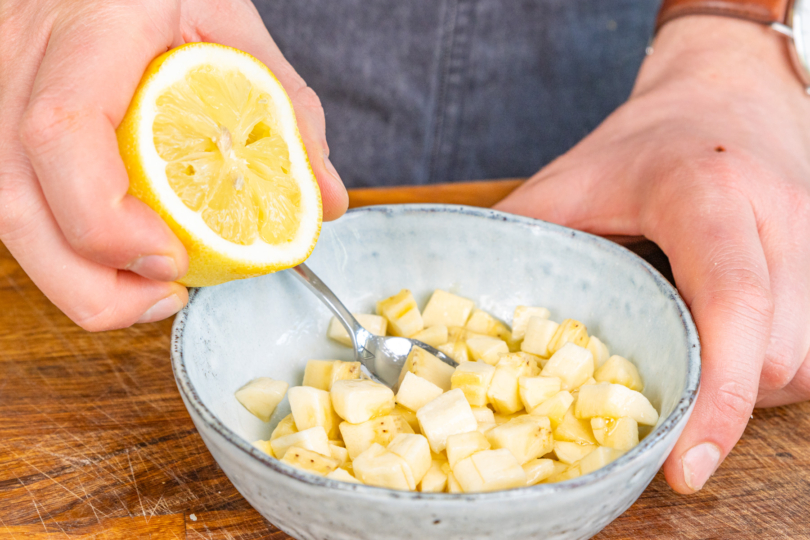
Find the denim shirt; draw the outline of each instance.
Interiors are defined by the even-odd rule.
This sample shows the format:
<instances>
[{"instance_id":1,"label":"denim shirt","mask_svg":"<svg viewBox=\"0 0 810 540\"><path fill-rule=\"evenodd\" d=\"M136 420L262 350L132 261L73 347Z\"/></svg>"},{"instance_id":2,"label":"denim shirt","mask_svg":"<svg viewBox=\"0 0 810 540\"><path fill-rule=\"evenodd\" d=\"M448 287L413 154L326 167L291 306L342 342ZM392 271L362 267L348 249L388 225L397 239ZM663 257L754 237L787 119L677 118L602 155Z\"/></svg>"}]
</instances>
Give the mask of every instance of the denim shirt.
<instances>
[{"instance_id":1,"label":"denim shirt","mask_svg":"<svg viewBox=\"0 0 810 540\"><path fill-rule=\"evenodd\" d=\"M270 32L287 59L319 95L325 110L330 157L348 187L436 183L476 179L529 176L572 147L628 97L651 34L660 0L254 0Z\"/></svg>"}]
</instances>

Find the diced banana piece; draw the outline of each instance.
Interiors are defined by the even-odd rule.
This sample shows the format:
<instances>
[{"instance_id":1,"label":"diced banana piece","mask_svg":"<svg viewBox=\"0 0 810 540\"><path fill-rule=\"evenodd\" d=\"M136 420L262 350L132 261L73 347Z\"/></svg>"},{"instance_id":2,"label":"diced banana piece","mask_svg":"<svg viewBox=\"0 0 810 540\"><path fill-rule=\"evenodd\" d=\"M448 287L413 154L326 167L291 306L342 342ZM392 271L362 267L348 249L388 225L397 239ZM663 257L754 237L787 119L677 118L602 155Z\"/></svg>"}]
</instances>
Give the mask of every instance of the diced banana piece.
<instances>
[{"instance_id":1,"label":"diced banana piece","mask_svg":"<svg viewBox=\"0 0 810 540\"><path fill-rule=\"evenodd\" d=\"M339 446L335 445L330 442L329 446L330 452L332 458L338 461L338 466L341 467L348 461L348 452L345 446Z\"/></svg>"},{"instance_id":2,"label":"diced banana piece","mask_svg":"<svg viewBox=\"0 0 810 540\"><path fill-rule=\"evenodd\" d=\"M552 428L556 428L562 421L567 410L570 408L574 401L572 394L567 391L561 391L551 398L545 401L531 411L531 415L543 416L548 417L551 423Z\"/></svg>"},{"instance_id":3,"label":"diced banana piece","mask_svg":"<svg viewBox=\"0 0 810 540\"><path fill-rule=\"evenodd\" d=\"M600 445L624 451L628 451L639 444L638 423L633 418L623 418L615 419L595 417L590 420L592 430L595 438Z\"/></svg>"},{"instance_id":4,"label":"diced banana piece","mask_svg":"<svg viewBox=\"0 0 810 540\"><path fill-rule=\"evenodd\" d=\"M610 355L607 347L597 336L590 336L587 347L593 355L594 359L594 366L595 370L602 366L606 362Z\"/></svg>"},{"instance_id":5,"label":"diced banana piece","mask_svg":"<svg viewBox=\"0 0 810 540\"><path fill-rule=\"evenodd\" d=\"M463 327L466 323L474 307L474 301L437 289L433 293L424 310L422 316L425 326L429 327L434 325L457 326Z\"/></svg>"},{"instance_id":6,"label":"diced banana piece","mask_svg":"<svg viewBox=\"0 0 810 540\"><path fill-rule=\"evenodd\" d=\"M480 407L472 406L471 409L479 425L482 423L495 423L495 419L493 411L487 407L484 406Z\"/></svg>"},{"instance_id":7,"label":"diced banana piece","mask_svg":"<svg viewBox=\"0 0 810 540\"><path fill-rule=\"evenodd\" d=\"M447 463L445 462L437 460L432 460L429 469L422 479L419 485L419 491L424 492L439 493L445 490L447 483L448 474L444 472L442 465Z\"/></svg>"},{"instance_id":8,"label":"diced banana piece","mask_svg":"<svg viewBox=\"0 0 810 540\"><path fill-rule=\"evenodd\" d=\"M332 405L338 416L351 423L356 424L368 421L373 417L387 415L394 409L395 400L393 391L388 387L370 380L341 380L334 383L330 392Z\"/></svg>"},{"instance_id":9,"label":"diced banana piece","mask_svg":"<svg viewBox=\"0 0 810 540\"><path fill-rule=\"evenodd\" d=\"M270 441L258 440L252 443L253 446L262 451L268 454L273 457L275 457L271 446Z\"/></svg>"},{"instance_id":10,"label":"diced banana piece","mask_svg":"<svg viewBox=\"0 0 810 540\"><path fill-rule=\"evenodd\" d=\"M553 483L560 482L577 478L582 475L579 464L572 464L566 466L565 470L561 471L560 473L553 475L545 481L548 483Z\"/></svg>"},{"instance_id":11,"label":"diced banana piece","mask_svg":"<svg viewBox=\"0 0 810 540\"><path fill-rule=\"evenodd\" d=\"M487 450L475 453L469 457L458 462L453 469L453 475L465 493L474 492L485 492L526 486L527 480L526 473L511 453L505 449Z\"/></svg>"},{"instance_id":12,"label":"diced banana piece","mask_svg":"<svg viewBox=\"0 0 810 540\"><path fill-rule=\"evenodd\" d=\"M377 302L376 310L378 314L386 318L388 322L388 329L393 336L409 337L421 331L425 326L422 315L420 313L416 302L410 290L404 289L397 294L393 296Z\"/></svg>"},{"instance_id":13,"label":"diced banana piece","mask_svg":"<svg viewBox=\"0 0 810 540\"><path fill-rule=\"evenodd\" d=\"M591 429L591 423L587 420L578 419L574 414L573 405L566 412L561 423L554 429L554 439L561 441L573 442L583 444L597 444L597 441Z\"/></svg>"},{"instance_id":14,"label":"diced banana piece","mask_svg":"<svg viewBox=\"0 0 810 540\"><path fill-rule=\"evenodd\" d=\"M531 460L542 456L552 451L554 445L549 418L531 415L522 415L494 428L488 432L486 437L494 449L499 449L503 448L509 450L521 465Z\"/></svg>"},{"instance_id":15,"label":"diced banana piece","mask_svg":"<svg viewBox=\"0 0 810 540\"><path fill-rule=\"evenodd\" d=\"M398 490L414 490L416 486L410 466L403 458L387 450L382 446L375 443L353 461L353 469L356 477L364 484Z\"/></svg>"},{"instance_id":16,"label":"diced banana piece","mask_svg":"<svg viewBox=\"0 0 810 540\"><path fill-rule=\"evenodd\" d=\"M546 357L550 356L549 345L552 339L559 328L559 324L546 318L534 317L530 317L527 324L525 332L525 336L521 344L521 350L542 357Z\"/></svg>"},{"instance_id":17,"label":"diced banana piece","mask_svg":"<svg viewBox=\"0 0 810 540\"><path fill-rule=\"evenodd\" d=\"M517 417L522 416L526 413L524 411L520 411L520 412L509 414L494 413L493 415L494 421L496 425L501 425L506 423Z\"/></svg>"},{"instance_id":18,"label":"diced banana piece","mask_svg":"<svg viewBox=\"0 0 810 540\"><path fill-rule=\"evenodd\" d=\"M271 441L284 436L299 432L295 424L292 414L289 414L281 420L273 431L270 439Z\"/></svg>"},{"instance_id":19,"label":"diced banana piece","mask_svg":"<svg viewBox=\"0 0 810 540\"><path fill-rule=\"evenodd\" d=\"M563 441L554 441L553 445L555 454L560 461L569 465L578 462L590 453L595 450L598 446L594 444L585 444Z\"/></svg>"},{"instance_id":20,"label":"diced banana piece","mask_svg":"<svg viewBox=\"0 0 810 540\"><path fill-rule=\"evenodd\" d=\"M360 368L360 362L346 362L338 360L309 360L305 370L303 386L312 387L329 392L333 383L338 380L345 380L358 379L361 373Z\"/></svg>"},{"instance_id":21,"label":"diced banana piece","mask_svg":"<svg viewBox=\"0 0 810 540\"><path fill-rule=\"evenodd\" d=\"M576 416L581 419L589 419L595 417L606 417L618 419L624 417L632 418L640 424L653 426L657 423L659 416L655 409L644 395L619 384L600 383L593 385L587 385L580 388L575 410Z\"/></svg>"},{"instance_id":22,"label":"diced banana piece","mask_svg":"<svg viewBox=\"0 0 810 540\"><path fill-rule=\"evenodd\" d=\"M315 426L322 426L330 438L338 438L340 434L338 427L340 419L333 410L329 392L312 387L298 386L290 389L288 395L291 411L297 428L302 431Z\"/></svg>"},{"instance_id":23,"label":"diced banana piece","mask_svg":"<svg viewBox=\"0 0 810 540\"><path fill-rule=\"evenodd\" d=\"M639 392L643 391L643 385L641 377L635 365L623 357L617 355L613 355L594 373L594 377L597 382L605 382L622 385Z\"/></svg>"},{"instance_id":24,"label":"diced banana piece","mask_svg":"<svg viewBox=\"0 0 810 540\"><path fill-rule=\"evenodd\" d=\"M410 338L434 347L438 347L447 343L448 341L448 328L444 325L437 325L426 328L410 337Z\"/></svg>"},{"instance_id":25,"label":"diced banana piece","mask_svg":"<svg viewBox=\"0 0 810 540\"><path fill-rule=\"evenodd\" d=\"M477 431L472 432L457 434L448 437L446 445L446 452L451 469L460 461L479 451L488 450L491 448L491 444L484 435Z\"/></svg>"},{"instance_id":26,"label":"diced banana piece","mask_svg":"<svg viewBox=\"0 0 810 540\"><path fill-rule=\"evenodd\" d=\"M494 407L496 412L503 414L511 414L523 410L523 404L520 398L519 387L519 377L531 374L531 361L515 353L501 355L487 393L488 400Z\"/></svg>"},{"instance_id":27,"label":"diced banana piece","mask_svg":"<svg viewBox=\"0 0 810 540\"><path fill-rule=\"evenodd\" d=\"M535 317L541 319L548 319L550 315L550 311L545 308L541 307L521 306L516 307L513 315L512 326L512 337L516 340L521 340L525 338L530 318Z\"/></svg>"},{"instance_id":28,"label":"diced banana piece","mask_svg":"<svg viewBox=\"0 0 810 540\"><path fill-rule=\"evenodd\" d=\"M418 347L414 346L411 351L404 365L400 374L399 383L401 385L407 373L410 372L434 384L444 391L450 390L451 386L451 378L455 368L445 363L437 357Z\"/></svg>"},{"instance_id":29,"label":"diced banana piece","mask_svg":"<svg viewBox=\"0 0 810 540\"><path fill-rule=\"evenodd\" d=\"M432 460L430 449L427 439L423 435L409 434L398 434L387 447L388 451L397 455L407 462L411 470L413 477L415 483L420 483L431 466Z\"/></svg>"},{"instance_id":30,"label":"diced banana piece","mask_svg":"<svg viewBox=\"0 0 810 540\"><path fill-rule=\"evenodd\" d=\"M506 342L500 339L488 336L469 338L466 342L470 355L474 361L481 361L491 365L496 365L499 359L499 355L510 352Z\"/></svg>"},{"instance_id":31,"label":"diced banana piece","mask_svg":"<svg viewBox=\"0 0 810 540\"><path fill-rule=\"evenodd\" d=\"M417 414L422 434L426 436L433 452L440 453L445 449L447 438L451 435L473 431L477 430L477 422L463 393L459 388L447 392L420 408Z\"/></svg>"},{"instance_id":32,"label":"diced banana piece","mask_svg":"<svg viewBox=\"0 0 810 540\"><path fill-rule=\"evenodd\" d=\"M410 372L406 372L405 376L399 387L396 397L396 402L415 412L419 410L422 406L431 401L443 393L442 389L429 381Z\"/></svg>"},{"instance_id":33,"label":"diced banana piece","mask_svg":"<svg viewBox=\"0 0 810 540\"><path fill-rule=\"evenodd\" d=\"M439 351L443 353L459 364L469 361L469 352L466 343L460 340L452 341L436 347Z\"/></svg>"},{"instance_id":34,"label":"diced banana piece","mask_svg":"<svg viewBox=\"0 0 810 540\"><path fill-rule=\"evenodd\" d=\"M414 433L420 433L420 429L417 417L416 412L401 405L397 404L394 410L391 414L400 416L409 424L412 429Z\"/></svg>"},{"instance_id":35,"label":"diced banana piece","mask_svg":"<svg viewBox=\"0 0 810 540\"><path fill-rule=\"evenodd\" d=\"M579 463L581 474L587 474L601 468L615 460L619 457L624 454L624 451L606 447L599 447L585 456Z\"/></svg>"},{"instance_id":36,"label":"diced banana piece","mask_svg":"<svg viewBox=\"0 0 810 540\"><path fill-rule=\"evenodd\" d=\"M447 471L447 492L453 494L463 493L461 486L451 471Z\"/></svg>"},{"instance_id":37,"label":"diced banana piece","mask_svg":"<svg viewBox=\"0 0 810 540\"><path fill-rule=\"evenodd\" d=\"M374 335L381 336L385 336L387 328L387 320L383 317L379 315L354 313L354 316L361 326ZM334 316L330 321L327 331L327 337L328 337L346 346L351 347L353 346L351 338L342 323Z\"/></svg>"},{"instance_id":38,"label":"diced banana piece","mask_svg":"<svg viewBox=\"0 0 810 540\"><path fill-rule=\"evenodd\" d=\"M294 447L287 451L281 461L292 466L321 476L325 476L338 468L338 464L337 460L303 448Z\"/></svg>"},{"instance_id":39,"label":"diced banana piece","mask_svg":"<svg viewBox=\"0 0 810 540\"><path fill-rule=\"evenodd\" d=\"M483 435L486 436L489 431L497 426L498 424L494 422L478 422L477 431Z\"/></svg>"},{"instance_id":40,"label":"diced banana piece","mask_svg":"<svg viewBox=\"0 0 810 540\"><path fill-rule=\"evenodd\" d=\"M523 376L519 378L519 393L523 404L528 411L532 410L561 391L561 379L558 377L542 377L544 376L533 377Z\"/></svg>"},{"instance_id":41,"label":"diced banana piece","mask_svg":"<svg viewBox=\"0 0 810 540\"><path fill-rule=\"evenodd\" d=\"M567 343L573 343L583 348L587 347L589 337L587 333L587 329L583 323L573 319L565 319L555 333L551 340L548 347L549 354L554 354L559 350Z\"/></svg>"},{"instance_id":42,"label":"diced banana piece","mask_svg":"<svg viewBox=\"0 0 810 540\"><path fill-rule=\"evenodd\" d=\"M350 483L363 484L343 468L338 468L326 475L326 478Z\"/></svg>"},{"instance_id":43,"label":"diced banana piece","mask_svg":"<svg viewBox=\"0 0 810 540\"><path fill-rule=\"evenodd\" d=\"M527 375L532 377L539 376L542 368L548 360L533 354L522 351L518 351L514 353L525 359L529 361L529 371Z\"/></svg>"},{"instance_id":44,"label":"diced banana piece","mask_svg":"<svg viewBox=\"0 0 810 540\"><path fill-rule=\"evenodd\" d=\"M485 407L488 401L487 394L488 389L496 370L494 366L481 362L466 362L459 365L455 370L451 378L451 389L461 389L470 405L476 407Z\"/></svg>"},{"instance_id":45,"label":"diced banana piece","mask_svg":"<svg viewBox=\"0 0 810 540\"><path fill-rule=\"evenodd\" d=\"M388 415L379 417L360 424L351 424L347 422L340 423L340 431L347 449L350 459L354 460L359 455L375 443L386 447L400 434L412 434L413 431L405 419L398 415Z\"/></svg>"},{"instance_id":46,"label":"diced banana piece","mask_svg":"<svg viewBox=\"0 0 810 540\"><path fill-rule=\"evenodd\" d=\"M552 460L553 471L551 475L541 482L544 483L552 483L558 481L557 478L567 470L569 469L570 465L561 462L556 460Z\"/></svg>"},{"instance_id":47,"label":"diced banana piece","mask_svg":"<svg viewBox=\"0 0 810 540\"><path fill-rule=\"evenodd\" d=\"M538 484L552 475L555 471L554 460L539 458L538 459L534 459L523 464L522 467L527 477L527 486L532 486Z\"/></svg>"},{"instance_id":48,"label":"diced banana piece","mask_svg":"<svg viewBox=\"0 0 810 540\"><path fill-rule=\"evenodd\" d=\"M593 357L590 351L573 343L567 343L553 354L541 371L541 376L548 377L557 377L561 379L562 390L573 390L580 386L593 375Z\"/></svg>"},{"instance_id":49,"label":"diced banana piece","mask_svg":"<svg viewBox=\"0 0 810 540\"><path fill-rule=\"evenodd\" d=\"M513 339L512 333L506 325L485 311L478 309L474 309L464 328L474 332L499 338L507 343Z\"/></svg>"},{"instance_id":50,"label":"diced banana piece","mask_svg":"<svg viewBox=\"0 0 810 540\"><path fill-rule=\"evenodd\" d=\"M236 399L252 414L264 422L268 422L273 413L278 405L284 397L289 385L285 382L266 377L260 377L251 381L243 386L235 392Z\"/></svg>"},{"instance_id":51,"label":"diced banana piece","mask_svg":"<svg viewBox=\"0 0 810 540\"><path fill-rule=\"evenodd\" d=\"M311 428L277 438L270 441L274 456L281 460L285 456L288 450L292 447L302 448L313 451L322 455L331 457L331 451L329 445L329 440L325 431L322 426L316 426Z\"/></svg>"}]
</instances>

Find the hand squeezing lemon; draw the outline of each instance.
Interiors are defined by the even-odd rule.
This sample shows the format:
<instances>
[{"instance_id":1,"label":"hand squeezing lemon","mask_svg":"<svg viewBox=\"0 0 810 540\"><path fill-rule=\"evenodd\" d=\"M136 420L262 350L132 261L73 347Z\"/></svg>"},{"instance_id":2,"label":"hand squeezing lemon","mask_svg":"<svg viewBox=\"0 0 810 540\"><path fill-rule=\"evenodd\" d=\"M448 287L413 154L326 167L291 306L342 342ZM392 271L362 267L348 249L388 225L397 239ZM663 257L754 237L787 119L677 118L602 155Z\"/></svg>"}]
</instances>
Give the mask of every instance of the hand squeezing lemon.
<instances>
[{"instance_id":1,"label":"hand squeezing lemon","mask_svg":"<svg viewBox=\"0 0 810 540\"><path fill-rule=\"evenodd\" d=\"M173 49L155 59L148 67L117 133L119 148L130 179L130 192L155 210L184 244L189 254L189 271L180 282L187 286L204 286L260 275L292 267L308 258L317 240L322 220L321 195L296 123L292 104L278 80L266 66L248 54L225 46L208 43L192 43Z\"/></svg>"}]
</instances>

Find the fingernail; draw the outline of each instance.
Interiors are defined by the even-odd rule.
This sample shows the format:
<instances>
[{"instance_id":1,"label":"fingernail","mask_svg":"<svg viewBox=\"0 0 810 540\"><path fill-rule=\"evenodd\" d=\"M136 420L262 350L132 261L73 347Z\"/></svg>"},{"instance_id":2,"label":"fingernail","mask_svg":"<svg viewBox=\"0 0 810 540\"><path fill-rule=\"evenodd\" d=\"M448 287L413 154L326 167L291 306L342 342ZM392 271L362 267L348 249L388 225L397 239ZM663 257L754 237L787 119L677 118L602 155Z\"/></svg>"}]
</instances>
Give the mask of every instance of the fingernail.
<instances>
[{"instance_id":1,"label":"fingernail","mask_svg":"<svg viewBox=\"0 0 810 540\"><path fill-rule=\"evenodd\" d=\"M323 162L326 169L329 174L338 182L342 185L344 185L337 171L333 165L325 152L324 151L323 158Z\"/></svg>"},{"instance_id":2,"label":"fingernail","mask_svg":"<svg viewBox=\"0 0 810 540\"><path fill-rule=\"evenodd\" d=\"M702 443L690 449L683 455L682 460L685 482L692 490L697 491L701 489L719 466L721 451L717 446L711 443Z\"/></svg>"},{"instance_id":3,"label":"fingernail","mask_svg":"<svg viewBox=\"0 0 810 540\"><path fill-rule=\"evenodd\" d=\"M149 255L147 256L142 256L126 267L126 269L147 278L162 281L173 281L179 278L177 266L173 258L161 255Z\"/></svg>"},{"instance_id":4,"label":"fingernail","mask_svg":"<svg viewBox=\"0 0 810 540\"><path fill-rule=\"evenodd\" d=\"M183 301L175 294L172 295L157 302L142 315L137 321L138 324L158 321L172 316L183 308Z\"/></svg>"}]
</instances>

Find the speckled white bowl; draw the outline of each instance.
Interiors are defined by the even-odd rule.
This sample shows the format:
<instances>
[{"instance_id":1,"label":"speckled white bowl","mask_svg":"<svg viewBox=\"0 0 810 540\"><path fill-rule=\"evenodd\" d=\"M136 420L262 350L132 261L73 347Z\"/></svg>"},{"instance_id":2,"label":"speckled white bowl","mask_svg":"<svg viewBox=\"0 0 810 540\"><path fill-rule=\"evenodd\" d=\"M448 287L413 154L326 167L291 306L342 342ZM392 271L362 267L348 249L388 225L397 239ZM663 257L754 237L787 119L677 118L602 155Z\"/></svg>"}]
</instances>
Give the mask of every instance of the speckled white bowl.
<instances>
[{"instance_id":1,"label":"speckled white bowl","mask_svg":"<svg viewBox=\"0 0 810 540\"><path fill-rule=\"evenodd\" d=\"M265 518L299 540L524 540L528 538L582 539L591 537L627 509L645 489L669 453L689 417L698 391L700 368L698 336L688 310L672 286L649 265L629 251L597 237L539 221L477 208L436 205L370 207L352 211L336 222L325 224L318 244L308 264L353 311L373 312L375 301L409 287L422 306L434 288L442 288L475 300L478 306L509 322L516 304L547 306L556 320L575 317L606 342L611 351L633 359L646 383L645 393L662 414L659 424L636 448L603 469L572 481L493 493L457 495L409 493L332 481L288 467L251 446L250 441L269 437L273 425L290 411L285 399L269 424L263 424L244 410L233 397L234 391L253 377L268 376L300 385L306 360L316 358L352 359L349 351L324 338L330 313L309 291L285 272L193 291L188 305L175 320L172 343L172 363L179 389L194 422L211 453L240 492Z\"/></svg>"}]
</instances>

